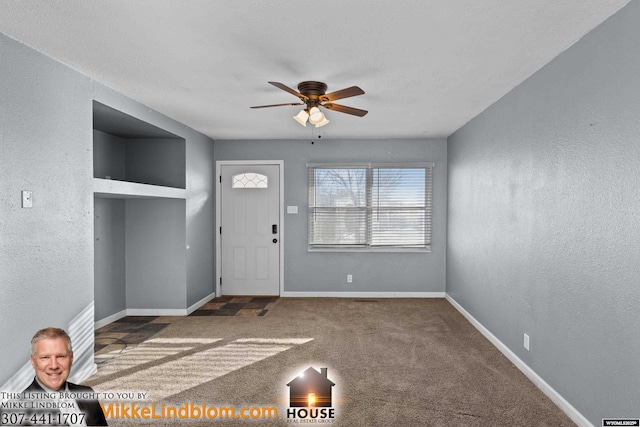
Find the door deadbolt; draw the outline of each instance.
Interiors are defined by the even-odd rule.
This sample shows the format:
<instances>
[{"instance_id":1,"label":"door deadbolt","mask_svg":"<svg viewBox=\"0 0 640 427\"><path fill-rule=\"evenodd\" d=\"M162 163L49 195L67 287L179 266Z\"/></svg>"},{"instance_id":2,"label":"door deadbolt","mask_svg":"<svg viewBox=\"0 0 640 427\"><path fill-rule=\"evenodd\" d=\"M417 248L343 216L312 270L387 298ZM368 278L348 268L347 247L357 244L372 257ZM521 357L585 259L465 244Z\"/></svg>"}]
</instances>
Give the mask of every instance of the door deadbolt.
<instances>
[{"instance_id":1,"label":"door deadbolt","mask_svg":"<svg viewBox=\"0 0 640 427\"><path fill-rule=\"evenodd\" d=\"M278 240L275 238L271 241L274 243L277 243Z\"/></svg>"}]
</instances>

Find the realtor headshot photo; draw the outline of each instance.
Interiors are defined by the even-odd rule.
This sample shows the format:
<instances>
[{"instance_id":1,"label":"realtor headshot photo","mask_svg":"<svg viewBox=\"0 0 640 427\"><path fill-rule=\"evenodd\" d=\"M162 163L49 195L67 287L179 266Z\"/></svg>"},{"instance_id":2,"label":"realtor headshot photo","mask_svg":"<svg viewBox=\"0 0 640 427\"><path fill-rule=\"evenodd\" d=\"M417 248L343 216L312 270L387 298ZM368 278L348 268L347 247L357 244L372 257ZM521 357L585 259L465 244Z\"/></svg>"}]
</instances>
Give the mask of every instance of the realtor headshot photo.
<instances>
[{"instance_id":1,"label":"realtor headshot photo","mask_svg":"<svg viewBox=\"0 0 640 427\"><path fill-rule=\"evenodd\" d=\"M8 414L3 416L2 426L10 423L16 425L67 425L90 426L108 426L96 393L89 387L75 384L67 381L72 368L74 357L71 339L65 330L53 327L47 327L36 332L31 340L31 351L30 360L34 373L34 378L30 385L22 392L18 399L13 399L4 410Z\"/></svg>"}]
</instances>

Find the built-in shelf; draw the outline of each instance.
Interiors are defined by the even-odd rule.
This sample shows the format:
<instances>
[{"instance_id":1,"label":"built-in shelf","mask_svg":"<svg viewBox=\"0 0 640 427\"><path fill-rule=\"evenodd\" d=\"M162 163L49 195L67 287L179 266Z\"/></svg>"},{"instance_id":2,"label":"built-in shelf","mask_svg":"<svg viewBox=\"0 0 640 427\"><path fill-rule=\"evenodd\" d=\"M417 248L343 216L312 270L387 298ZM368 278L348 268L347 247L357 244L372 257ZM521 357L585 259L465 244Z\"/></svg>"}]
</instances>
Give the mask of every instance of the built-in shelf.
<instances>
[{"instance_id":1,"label":"built-in shelf","mask_svg":"<svg viewBox=\"0 0 640 427\"><path fill-rule=\"evenodd\" d=\"M94 216L94 288L96 321L130 309L142 310L186 309L187 282L186 263L187 222L186 217L186 139L116 109L94 101L93 106L93 172ZM153 123L165 123L163 119Z\"/></svg>"},{"instance_id":2,"label":"built-in shelf","mask_svg":"<svg viewBox=\"0 0 640 427\"><path fill-rule=\"evenodd\" d=\"M178 188L136 183L107 179L93 178L94 195L97 197L108 198L159 198L182 199L186 199L186 190Z\"/></svg>"},{"instance_id":3,"label":"built-in shelf","mask_svg":"<svg viewBox=\"0 0 640 427\"><path fill-rule=\"evenodd\" d=\"M186 189L186 144L185 139L117 110L94 101L93 106L93 150L94 178L164 187Z\"/></svg>"}]
</instances>

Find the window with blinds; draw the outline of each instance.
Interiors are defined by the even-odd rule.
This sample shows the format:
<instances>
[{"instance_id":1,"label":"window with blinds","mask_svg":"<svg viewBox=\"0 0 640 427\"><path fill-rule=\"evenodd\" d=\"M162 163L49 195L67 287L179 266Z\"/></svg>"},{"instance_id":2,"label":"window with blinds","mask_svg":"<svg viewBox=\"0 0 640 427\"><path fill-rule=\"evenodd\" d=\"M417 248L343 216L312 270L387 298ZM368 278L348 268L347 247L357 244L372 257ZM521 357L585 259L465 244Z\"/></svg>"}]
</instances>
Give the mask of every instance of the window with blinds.
<instances>
[{"instance_id":1,"label":"window with blinds","mask_svg":"<svg viewBox=\"0 0 640 427\"><path fill-rule=\"evenodd\" d=\"M431 250L432 163L406 164L308 164L309 249L414 249Z\"/></svg>"}]
</instances>

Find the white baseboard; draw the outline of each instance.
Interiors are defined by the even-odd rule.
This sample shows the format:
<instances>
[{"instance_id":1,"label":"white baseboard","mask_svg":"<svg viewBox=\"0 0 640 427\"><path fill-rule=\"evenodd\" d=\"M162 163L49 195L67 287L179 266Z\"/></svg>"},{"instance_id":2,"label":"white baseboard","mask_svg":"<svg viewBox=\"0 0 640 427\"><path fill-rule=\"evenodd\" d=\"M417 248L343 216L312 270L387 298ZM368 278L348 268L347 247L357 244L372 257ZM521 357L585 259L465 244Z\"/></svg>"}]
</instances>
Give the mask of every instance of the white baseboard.
<instances>
[{"instance_id":1,"label":"white baseboard","mask_svg":"<svg viewBox=\"0 0 640 427\"><path fill-rule=\"evenodd\" d=\"M120 319L127 316L127 310L123 310L119 312L114 314L95 322L94 325L94 329L98 329L103 327Z\"/></svg>"},{"instance_id":2,"label":"white baseboard","mask_svg":"<svg viewBox=\"0 0 640 427\"><path fill-rule=\"evenodd\" d=\"M338 298L445 298L445 292L316 292L312 291L308 292L302 291L290 291L288 292L284 292L279 296L284 297L313 298L317 297Z\"/></svg>"},{"instance_id":3,"label":"white baseboard","mask_svg":"<svg viewBox=\"0 0 640 427\"><path fill-rule=\"evenodd\" d=\"M548 397L573 421L579 426L584 427L593 427L593 425L577 410L525 363L503 343L468 312L456 301L448 293L444 297L481 333L531 381Z\"/></svg>"},{"instance_id":4,"label":"white baseboard","mask_svg":"<svg viewBox=\"0 0 640 427\"><path fill-rule=\"evenodd\" d=\"M215 292L212 292L212 293L203 298L188 308L187 309L187 315L189 315L205 304L212 300L216 296Z\"/></svg>"},{"instance_id":5,"label":"white baseboard","mask_svg":"<svg viewBox=\"0 0 640 427\"><path fill-rule=\"evenodd\" d=\"M187 316L187 309L126 309L127 316Z\"/></svg>"},{"instance_id":6,"label":"white baseboard","mask_svg":"<svg viewBox=\"0 0 640 427\"><path fill-rule=\"evenodd\" d=\"M203 298L186 309L126 309L114 314L95 322L94 326L95 330L100 328L127 316L187 316L189 315L205 304L215 297L215 292Z\"/></svg>"}]
</instances>

